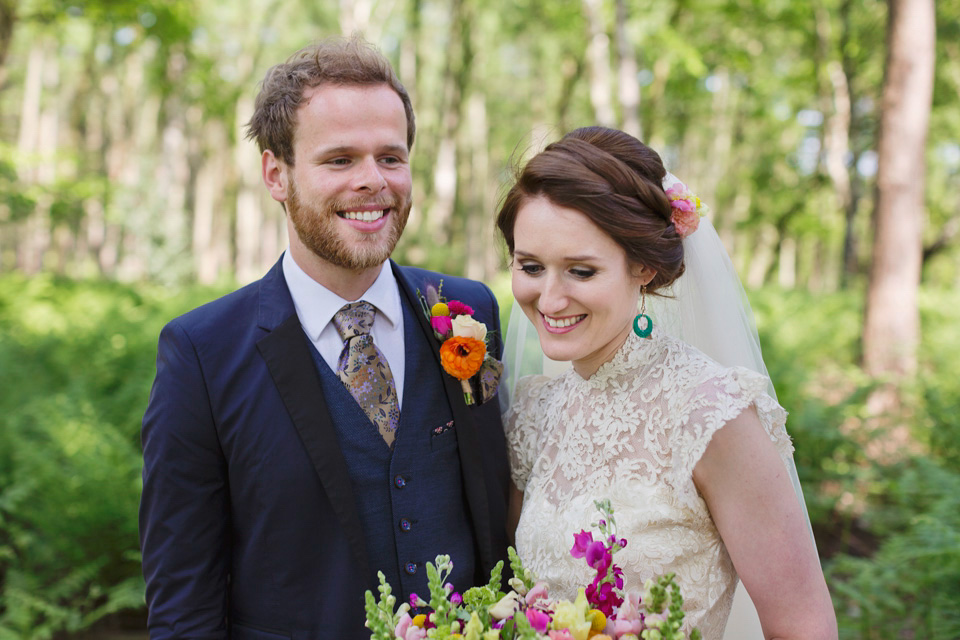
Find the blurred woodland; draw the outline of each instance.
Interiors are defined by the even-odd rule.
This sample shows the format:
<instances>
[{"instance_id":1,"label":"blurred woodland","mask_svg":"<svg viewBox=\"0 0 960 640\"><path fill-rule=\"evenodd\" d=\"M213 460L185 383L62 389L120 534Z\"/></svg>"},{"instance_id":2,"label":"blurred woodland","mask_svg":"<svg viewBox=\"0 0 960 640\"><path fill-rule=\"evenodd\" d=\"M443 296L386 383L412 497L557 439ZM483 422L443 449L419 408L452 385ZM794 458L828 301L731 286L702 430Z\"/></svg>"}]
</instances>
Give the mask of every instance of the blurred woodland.
<instances>
[{"instance_id":1,"label":"blurred woodland","mask_svg":"<svg viewBox=\"0 0 960 640\"><path fill-rule=\"evenodd\" d=\"M518 162L573 127L598 123L622 128L649 143L713 211L713 219L752 297L770 372L786 409L814 526L844 638L960 638L960 294L960 0L339 0L333 3L292 0L0 0L0 639L57 637L136 622L143 606L136 526L140 465L139 424L151 382L158 330L171 317L263 274L287 245L283 212L261 185L259 155L243 131L264 71L313 39L360 31L391 59L414 100L418 129L413 158L415 208L394 259L490 282L509 312L504 249L494 233L495 208Z\"/></svg>"}]
</instances>

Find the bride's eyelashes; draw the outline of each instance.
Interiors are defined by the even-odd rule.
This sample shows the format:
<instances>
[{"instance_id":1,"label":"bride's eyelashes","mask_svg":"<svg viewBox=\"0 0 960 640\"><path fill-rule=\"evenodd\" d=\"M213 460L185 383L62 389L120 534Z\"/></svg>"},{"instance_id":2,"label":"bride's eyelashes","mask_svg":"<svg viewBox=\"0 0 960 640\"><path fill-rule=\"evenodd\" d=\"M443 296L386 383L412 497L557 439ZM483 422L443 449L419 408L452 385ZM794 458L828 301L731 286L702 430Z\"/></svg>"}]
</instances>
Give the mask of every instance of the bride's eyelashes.
<instances>
[{"instance_id":1,"label":"bride's eyelashes","mask_svg":"<svg viewBox=\"0 0 960 640\"><path fill-rule=\"evenodd\" d=\"M524 263L520 263L518 266L519 270L528 275L534 276L540 274L543 270L543 266L537 263L529 262Z\"/></svg>"},{"instance_id":2,"label":"bride's eyelashes","mask_svg":"<svg viewBox=\"0 0 960 640\"><path fill-rule=\"evenodd\" d=\"M535 262L527 262L523 263L518 263L518 269L524 273L531 276L536 276L541 275L544 270L543 265ZM585 280L591 278L596 275L597 269L586 267L573 267L568 269L568 273L578 279Z\"/></svg>"}]
</instances>

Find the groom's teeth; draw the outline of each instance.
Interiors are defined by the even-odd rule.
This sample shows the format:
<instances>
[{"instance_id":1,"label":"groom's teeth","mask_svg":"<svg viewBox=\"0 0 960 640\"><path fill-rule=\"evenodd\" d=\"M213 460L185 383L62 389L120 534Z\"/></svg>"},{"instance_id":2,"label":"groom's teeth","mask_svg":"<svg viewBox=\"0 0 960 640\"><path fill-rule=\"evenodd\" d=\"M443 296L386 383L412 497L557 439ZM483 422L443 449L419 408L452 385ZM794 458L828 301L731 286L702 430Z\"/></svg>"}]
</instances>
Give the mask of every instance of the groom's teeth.
<instances>
[{"instance_id":1,"label":"groom's teeth","mask_svg":"<svg viewBox=\"0 0 960 640\"><path fill-rule=\"evenodd\" d=\"M343 213L343 217L349 220L358 220L368 222L379 220L385 214L385 210L380 210L376 211L347 211Z\"/></svg>"},{"instance_id":2,"label":"groom's teeth","mask_svg":"<svg viewBox=\"0 0 960 640\"><path fill-rule=\"evenodd\" d=\"M561 319L557 319L544 315L548 325L554 328L562 328L574 325L586 317L585 314L577 316Z\"/></svg>"}]
</instances>

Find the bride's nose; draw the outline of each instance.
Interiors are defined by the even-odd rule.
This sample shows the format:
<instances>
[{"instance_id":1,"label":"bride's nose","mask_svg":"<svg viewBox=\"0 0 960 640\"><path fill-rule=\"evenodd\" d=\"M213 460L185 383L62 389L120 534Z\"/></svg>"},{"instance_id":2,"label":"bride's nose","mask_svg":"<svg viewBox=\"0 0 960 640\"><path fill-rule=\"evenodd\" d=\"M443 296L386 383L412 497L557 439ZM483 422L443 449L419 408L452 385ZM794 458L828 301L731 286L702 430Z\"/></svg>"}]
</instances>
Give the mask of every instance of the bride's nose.
<instances>
[{"instance_id":1,"label":"bride's nose","mask_svg":"<svg viewBox=\"0 0 960 640\"><path fill-rule=\"evenodd\" d=\"M558 278L548 275L544 279L538 302L538 310L545 315L553 315L561 313L567 308L569 301L563 282Z\"/></svg>"}]
</instances>

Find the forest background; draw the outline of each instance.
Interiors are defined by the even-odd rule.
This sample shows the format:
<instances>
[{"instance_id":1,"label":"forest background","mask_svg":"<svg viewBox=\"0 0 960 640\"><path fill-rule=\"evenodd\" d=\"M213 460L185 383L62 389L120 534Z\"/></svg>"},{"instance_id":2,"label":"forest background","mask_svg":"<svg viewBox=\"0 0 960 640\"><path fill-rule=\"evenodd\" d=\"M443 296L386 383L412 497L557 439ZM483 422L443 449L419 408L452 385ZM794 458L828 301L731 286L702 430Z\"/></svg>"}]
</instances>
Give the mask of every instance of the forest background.
<instances>
[{"instance_id":1,"label":"forest background","mask_svg":"<svg viewBox=\"0 0 960 640\"><path fill-rule=\"evenodd\" d=\"M414 100L419 125L413 160L416 205L395 259L491 282L506 314L511 304L504 252L493 231L494 211L518 161L575 126L597 123L620 127L647 141L704 201L750 293L770 370L785 408L817 540L844 638L960 638L960 249L960 0L358 0L307 2L300 0L0 0L0 638L98 637L144 624L136 516L140 487L139 425L154 372L157 335L166 320L264 274L286 246L283 212L261 186L258 151L243 135L264 70L315 38L360 31L393 61Z\"/></svg>"}]
</instances>

